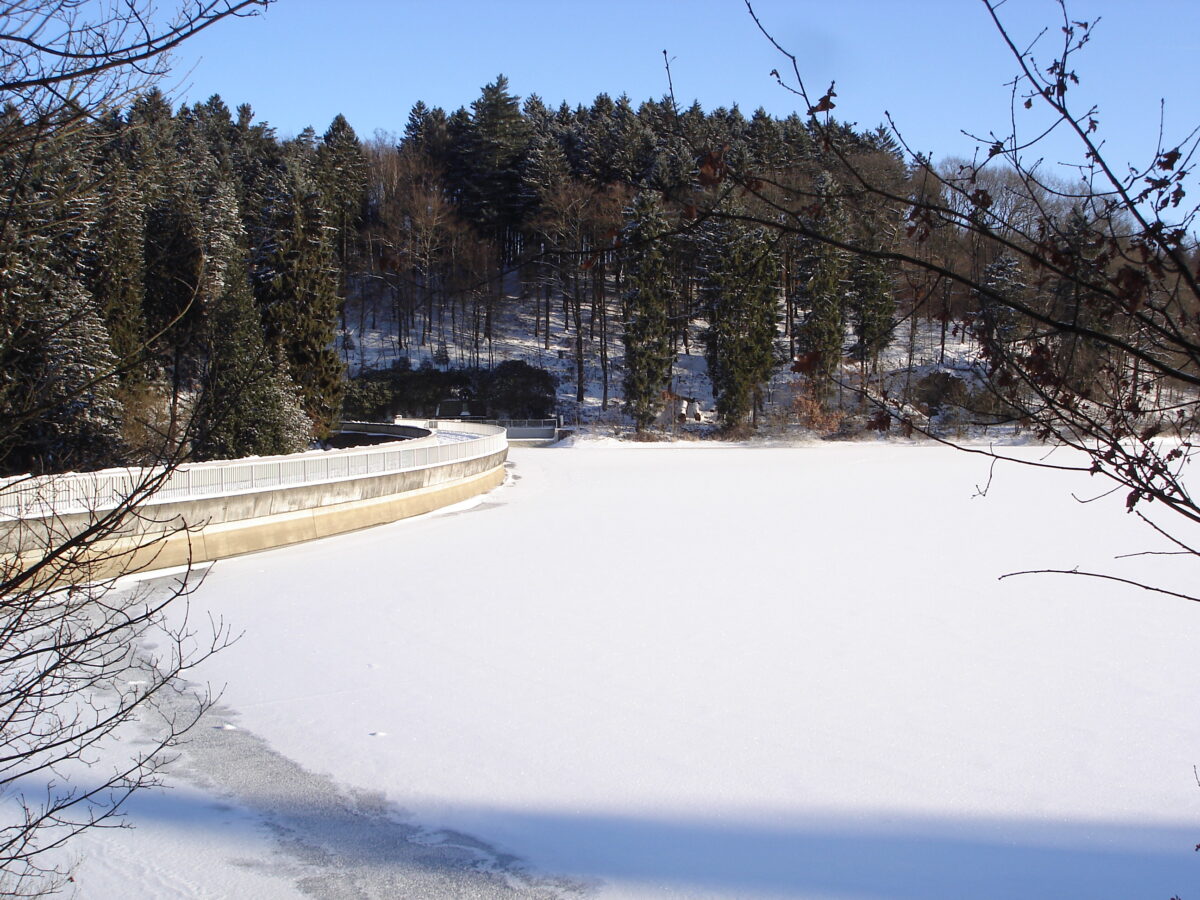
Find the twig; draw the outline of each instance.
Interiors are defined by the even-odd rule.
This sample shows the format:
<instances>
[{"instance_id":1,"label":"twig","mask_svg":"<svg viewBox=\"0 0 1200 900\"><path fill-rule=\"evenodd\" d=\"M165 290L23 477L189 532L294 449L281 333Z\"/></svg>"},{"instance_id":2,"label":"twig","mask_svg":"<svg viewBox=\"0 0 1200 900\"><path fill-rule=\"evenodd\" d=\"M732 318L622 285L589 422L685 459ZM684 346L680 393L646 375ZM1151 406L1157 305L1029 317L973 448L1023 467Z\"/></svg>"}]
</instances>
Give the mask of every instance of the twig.
<instances>
[{"instance_id":1,"label":"twig","mask_svg":"<svg viewBox=\"0 0 1200 900\"><path fill-rule=\"evenodd\" d=\"M995 467L999 457L993 457L989 465L989 472L986 484L982 489L976 484L976 494L971 498L978 497L987 498L993 479Z\"/></svg>"},{"instance_id":2,"label":"twig","mask_svg":"<svg viewBox=\"0 0 1200 900\"><path fill-rule=\"evenodd\" d=\"M670 60L667 49L663 49L662 51L668 84L670 100L671 100L672 112L678 116L678 106L675 94L670 64Z\"/></svg>"},{"instance_id":3,"label":"twig","mask_svg":"<svg viewBox=\"0 0 1200 900\"><path fill-rule=\"evenodd\" d=\"M1076 575L1108 580L1139 588L1148 591L1163 594L1190 601L1200 603L1200 598L1148 585L1132 580L1106 574L1081 571L1077 569L1040 569L1015 572L999 576L998 580L1002 580L1019 575L1044 574L1053 574Z\"/></svg>"}]
</instances>

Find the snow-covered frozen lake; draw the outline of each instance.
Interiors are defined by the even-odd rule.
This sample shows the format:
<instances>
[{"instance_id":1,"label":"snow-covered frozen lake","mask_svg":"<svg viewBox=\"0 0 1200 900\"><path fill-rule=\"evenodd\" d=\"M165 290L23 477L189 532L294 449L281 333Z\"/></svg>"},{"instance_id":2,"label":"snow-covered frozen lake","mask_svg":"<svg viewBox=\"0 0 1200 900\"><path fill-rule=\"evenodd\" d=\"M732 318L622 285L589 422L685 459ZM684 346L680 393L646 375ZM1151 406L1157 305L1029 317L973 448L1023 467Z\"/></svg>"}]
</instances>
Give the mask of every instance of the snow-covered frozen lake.
<instances>
[{"instance_id":1,"label":"snow-covered frozen lake","mask_svg":"<svg viewBox=\"0 0 1200 900\"><path fill-rule=\"evenodd\" d=\"M784 447L611 445L601 440L560 449L513 449L510 481L472 507L216 564L192 602L245 634L207 665L207 678L226 687L221 706L176 765L172 791L142 796L130 807L134 830L91 835L78 844L80 897L200 897L589 896L611 898L1143 898L1200 897L1200 790L1193 767L1200 762L1200 607L1101 581L1049 575L996 580L1005 572L1053 565L1180 578L1170 557L1112 558L1156 546L1115 498L1083 506L1070 498L1101 491L1088 477L1000 465L985 498L986 460L940 448L888 442Z\"/></svg>"}]
</instances>

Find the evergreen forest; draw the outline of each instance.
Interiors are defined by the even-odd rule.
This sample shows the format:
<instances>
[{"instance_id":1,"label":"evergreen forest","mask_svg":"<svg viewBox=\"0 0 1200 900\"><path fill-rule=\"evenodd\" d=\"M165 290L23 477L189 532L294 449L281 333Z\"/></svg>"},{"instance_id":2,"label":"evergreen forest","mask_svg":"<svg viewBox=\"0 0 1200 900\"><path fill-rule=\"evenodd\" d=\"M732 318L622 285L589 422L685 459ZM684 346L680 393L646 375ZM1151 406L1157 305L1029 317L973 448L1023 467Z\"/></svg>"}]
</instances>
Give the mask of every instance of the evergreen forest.
<instances>
[{"instance_id":1,"label":"evergreen forest","mask_svg":"<svg viewBox=\"0 0 1200 900\"><path fill-rule=\"evenodd\" d=\"M498 322L518 319L541 348L569 361L565 385L579 405L591 379L602 409L613 408L640 431L649 428L669 401L672 363L680 352L704 355L718 421L733 434L757 424L773 373L787 372L802 386L788 409L800 425L829 428L852 413L871 423L871 397L885 396L925 417L952 401L967 405L973 381L944 373L912 375L916 335L933 335L941 350L970 332L986 358L1027 338L1029 325L985 297L1007 295L1021 304L1071 305L1074 281L1034 273L1005 250L1002 230L1043 215L1077 216L1083 241L1096 211L999 168L970 167L970 190L954 191L956 162L911 164L884 127L862 130L825 119L678 105L671 97L639 103L602 94L588 106L549 106L536 96L516 97L501 74L468 106L451 111L415 103L400 134L363 140L341 115L324 130L282 139L245 104L232 111L220 97L176 109L155 89L96 121L15 123L42 136L0 151L0 177L11 206L0 242L0 418L3 473L43 473L156 461L171 446L198 460L291 452L324 438L342 415L401 411L388 394L417 379L409 357L441 372L475 373L421 382L424 391L469 391L505 360L495 350ZM1001 239L911 216L912 201L929 193L967 218L986 214ZM1073 336L1070 378L1085 382L1103 362L1102 351ZM385 331L396 356L382 374L356 343L368 330ZM973 408L1001 422L1010 411L1002 397L975 392ZM988 295L938 275L939 268L974 272ZM890 350L909 376L880 380L880 356ZM988 199L984 214L969 207L983 190ZM865 172L874 189L859 190Z\"/></svg>"}]
</instances>

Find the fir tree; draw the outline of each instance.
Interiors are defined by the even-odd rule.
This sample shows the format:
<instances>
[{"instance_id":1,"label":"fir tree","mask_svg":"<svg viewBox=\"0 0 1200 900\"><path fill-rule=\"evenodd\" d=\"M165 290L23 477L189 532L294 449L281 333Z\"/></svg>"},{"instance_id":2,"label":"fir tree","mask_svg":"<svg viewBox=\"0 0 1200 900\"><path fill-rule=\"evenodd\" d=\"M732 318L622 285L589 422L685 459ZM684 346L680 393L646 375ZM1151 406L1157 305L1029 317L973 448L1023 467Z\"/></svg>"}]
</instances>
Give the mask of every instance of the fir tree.
<instances>
[{"instance_id":1,"label":"fir tree","mask_svg":"<svg viewBox=\"0 0 1200 900\"><path fill-rule=\"evenodd\" d=\"M632 417L639 433L651 424L661 408L661 392L669 382L673 357L669 318L671 280L663 237L668 229L661 205L651 193L641 192L635 199L625 231L627 291L624 298L625 375L623 384L625 411Z\"/></svg>"},{"instance_id":2,"label":"fir tree","mask_svg":"<svg viewBox=\"0 0 1200 900\"><path fill-rule=\"evenodd\" d=\"M809 310L800 331L801 343L808 351L816 354L815 384L820 390L827 391L834 381L843 356L845 342L847 281L849 276L848 256L843 250L820 241L812 250L805 289ZM820 202L820 211L813 226L822 233L838 240L845 237L847 226L845 214L837 195L837 184L831 175L819 174L815 188Z\"/></svg>"},{"instance_id":3,"label":"fir tree","mask_svg":"<svg viewBox=\"0 0 1200 900\"><path fill-rule=\"evenodd\" d=\"M333 345L336 329L338 301L336 264L311 166L310 146L303 143L290 147L288 161L272 187L265 209L267 241L258 248L252 275L256 298L262 311L268 347L285 361L290 376L301 392L303 410L313 424L314 435L324 436L336 419L343 389L344 367Z\"/></svg>"},{"instance_id":4,"label":"fir tree","mask_svg":"<svg viewBox=\"0 0 1200 900\"><path fill-rule=\"evenodd\" d=\"M445 183L449 197L466 217L477 202L475 198L476 193L474 167L475 153L475 131L470 115L465 108L461 107L448 116L446 123L446 139L436 152L431 150L430 154L435 163L445 174Z\"/></svg>"},{"instance_id":5,"label":"fir tree","mask_svg":"<svg viewBox=\"0 0 1200 900\"><path fill-rule=\"evenodd\" d=\"M503 259L512 259L515 251L510 242L524 219L532 199L521 189L530 136L528 127L521 113L519 99L509 92L507 78L502 74L482 89L481 96L472 104L470 121L469 166L463 197L464 214L482 233L500 242Z\"/></svg>"},{"instance_id":6,"label":"fir tree","mask_svg":"<svg viewBox=\"0 0 1200 900\"><path fill-rule=\"evenodd\" d=\"M731 219L710 223L702 252L704 270L701 291L707 314L706 355L718 413L727 429L735 429L761 406L763 384L769 379L774 363L773 344L777 328L777 267L773 249L764 230Z\"/></svg>"},{"instance_id":7,"label":"fir tree","mask_svg":"<svg viewBox=\"0 0 1200 900\"><path fill-rule=\"evenodd\" d=\"M20 360L20 368L7 374L22 381L21 390L34 415L8 417L11 429L0 441L0 453L10 471L54 472L97 469L119 463L123 449L120 431L122 408L117 395L119 362L111 351L107 329L92 300L77 280L56 281L53 293L37 303L36 318L29 321L27 346L33 352Z\"/></svg>"},{"instance_id":8,"label":"fir tree","mask_svg":"<svg viewBox=\"0 0 1200 900\"><path fill-rule=\"evenodd\" d=\"M366 197L367 183L366 160L362 145L352 128L340 113L330 125L317 149L316 176L327 220L333 231L333 245L338 264L346 275L350 272L351 251Z\"/></svg>"},{"instance_id":9,"label":"fir tree","mask_svg":"<svg viewBox=\"0 0 1200 900\"><path fill-rule=\"evenodd\" d=\"M170 187L167 175L174 161L177 145L176 124L170 104L160 90L152 89L137 97L130 107L123 141L127 164L137 175L138 183L148 205L155 204Z\"/></svg>"},{"instance_id":10,"label":"fir tree","mask_svg":"<svg viewBox=\"0 0 1200 900\"><path fill-rule=\"evenodd\" d=\"M205 305L204 289L215 283L205 279L207 235L212 231L205 211L205 195L217 182L216 164L203 142L182 132L196 125L160 119L163 112L155 97L147 98L147 118L135 107L134 147L140 187L145 201L146 224L143 239L145 273L143 302L152 366L168 401L167 441L173 444L180 439L186 416L187 401L195 389L202 364Z\"/></svg>"},{"instance_id":11,"label":"fir tree","mask_svg":"<svg viewBox=\"0 0 1200 900\"><path fill-rule=\"evenodd\" d=\"M147 337L143 307L145 291L145 236L146 220L143 195L133 175L119 159L108 161L98 224L87 267L87 286L104 317L109 334L113 353L120 362L120 380L126 389L138 391L146 384Z\"/></svg>"},{"instance_id":12,"label":"fir tree","mask_svg":"<svg viewBox=\"0 0 1200 900\"><path fill-rule=\"evenodd\" d=\"M304 450L311 436L311 423L301 408L299 393L287 375L287 368L269 355L263 339L261 320L253 300L244 265L239 258L227 274L225 291L210 319L207 368L202 399L194 419L193 454L200 459L227 459L255 455L276 455Z\"/></svg>"},{"instance_id":13,"label":"fir tree","mask_svg":"<svg viewBox=\"0 0 1200 900\"><path fill-rule=\"evenodd\" d=\"M116 396L119 367L104 320L85 284L100 197L96 190L89 133L62 134L38 147L0 154L0 188L10 200L0 238L0 422L0 471L42 473L103 467L119 461L121 406Z\"/></svg>"},{"instance_id":14,"label":"fir tree","mask_svg":"<svg viewBox=\"0 0 1200 900\"><path fill-rule=\"evenodd\" d=\"M873 368L877 365L880 354L890 344L895 328L895 303L891 279L884 265L880 261L864 257L856 257L850 267L851 292L849 298L850 321L856 338L855 352L860 362Z\"/></svg>"},{"instance_id":15,"label":"fir tree","mask_svg":"<svg viewBox=\"0 0 1200 900\"><path fill-rule=\"evenodd\" d=\"M563 145L563 137L556 118L533 107L530 117L531 135L527 155L527 161L522 173L523 192L531 198L531 210L541 212L546 204L547 198L571 177L570 166ZM531 104L527 103L525 107L530 108Z\"/></svg>"},{"instance_id":16,"label":"fir tree","mask_svg":"<svg viewBox=\"0 0 1200 900\"><path fill-rule=\"evenodd\" d=\"M445 111L440 107L429 108L421 101L417 101L410 113L400 145L400 149L412 153L419 153L428 159L440 170L444 170L447 164L449 151L449 122Z\"/></svg>"},{"instance_id":17,"label":"fir tree","mask_svg":"<svg viewBox=\"0 0 1200 900\"><path fill-rule=\"evenodd\" d=\"M229 109L219 95L214 95L206 101L181 110L179 118L193 124L192 134L198 139L203 140L209 152L213 157L222 175L228 175L232 168L232 153L235 140L237 127Z\"/></svg>"},{"instance_id":18,"label":"fir tree","mask_svg":"<svg viewBox=\"0 0 1200 900\"><path fill-rule=\"evenodd\" d=\"M982 280L987 292L981 292L979 298L980 312L977 330L986 330L991 339L1007 345L1016 339L1018 328L1018 316L1005 302L1024 302L1027 298L1027 289L1018 260L1006 252L985 267Z\"/></svg>"},{"instance_id":19,"label":"fir tree","mask_svg":"<svg viewBox=\"0 0 1200 900\"><path fill-rule=\"evenodd\" d=\"M232 134L231 163L238 190L238 202L248 243L252 248L270 239L263 231L267 196L278 173L284 165L282 151L272 128L267 123L255 122L252 108L246 103L237 108L237 117Z\"/></svg>"},{"instance_id":20,"label":"fir tree","mask_svg":"<svg viewBox=\"0 0 1200 900\"><path fill-rule=\"evenodd\" d=\"M1019 262L1012 254L1004 253L985 267L981 281L984 290L978 293L979 310L972 324L972 331L980 343L981 355L987 362L993 382L1005 390L1012 391L1018 387L1013 365L1022 352L1022 318L1007 304L1012 303L1024 304L1030 300Z\"/></svg>"},{"instance_id":21,"label":"fir tree","mask_svg":"<svg viewBox=\"0 0 1200 900\"><path fill-rule=\"evenodd\" d=\"M426 144L430 114L430 110L424 102L418 99L410 111L400 146L406 146L415 150L426 150Z\"/></svg>"},{"instance_id":22,"label":"fir tree","mask_svg":"<svg viewBox=\"0 0 1200 900\"><path fill-rule=\"evenodd\" d=\"M746 129L747 163L757 171L781 169L788 164L785 148L783 130L778 120L768 115L760 106L754 113Z\"/></svg>"},{"instance_id":23,"label":"fir tree","mask_svg":"<svg viewBox=\"0 0 1200 900\"><path fill-rule=\"evenodd\" d=\"M316 155L316 179L326 220L331 230L331 243L339 273L339 297L338 308L342 333L348 338L349 333L346 318L346 303L349 296L354 246L366 201L367 189L366 157L362 146L347 120L339 113L323 136Z\"/></svg>"},{"instance_id":24,"label":"fir tree","mask_svg":"<svg viewBox=\"0 0 1200 900\"><path fill-rule=\"evenodd\" d=\"M1058 236L1058 254L1071 262L1062 274L1045 280L1044 289L1051 313L1057 320L1070 323L1070 332L1056 336L1050 348L1055 357L1058 376L1069 389L1084 397L1095 398L1099 374L1112 350L1104 342L1080 332L1089 330L1101 334L1112 333L1111 319L1118 308L1093 290L1089 285L1102 283L1106 255L1094 237L1097 230L1085 205L1076 204L1066 216Z\"/></svg>"}]
</instances>

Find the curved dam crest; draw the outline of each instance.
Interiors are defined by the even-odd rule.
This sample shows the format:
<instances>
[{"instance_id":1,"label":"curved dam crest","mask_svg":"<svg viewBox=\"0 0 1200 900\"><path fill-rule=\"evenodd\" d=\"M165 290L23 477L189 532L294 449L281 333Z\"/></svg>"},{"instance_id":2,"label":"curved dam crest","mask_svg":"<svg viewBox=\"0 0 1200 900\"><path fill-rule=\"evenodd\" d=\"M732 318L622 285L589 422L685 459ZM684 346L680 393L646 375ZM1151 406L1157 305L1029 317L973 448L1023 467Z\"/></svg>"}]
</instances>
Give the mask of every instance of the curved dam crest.
<instances>
[{"instance_id":1,"label":"curved dam crest","mask_svg":"<svg viewBox=\"0 0 1200 900\"><path fill-rule=\"evenodd\" d=\"M89 563L84 570L88 580L217 560L374 526L425 513L460 502L498 486L503 481L509 441L504 427L489 424L416 420L392 424L346 423L353 432L391 434L406 441L259 459L190 464L169 473L147 500L135 509L119 512L106 528L107 536L88 548ZM88 530L120 508L121 499L163 473L145 469L120 469L94 473L8 480L0 488L0 559L12 562L34 558Z\"/></svg>"}]
</instances>

